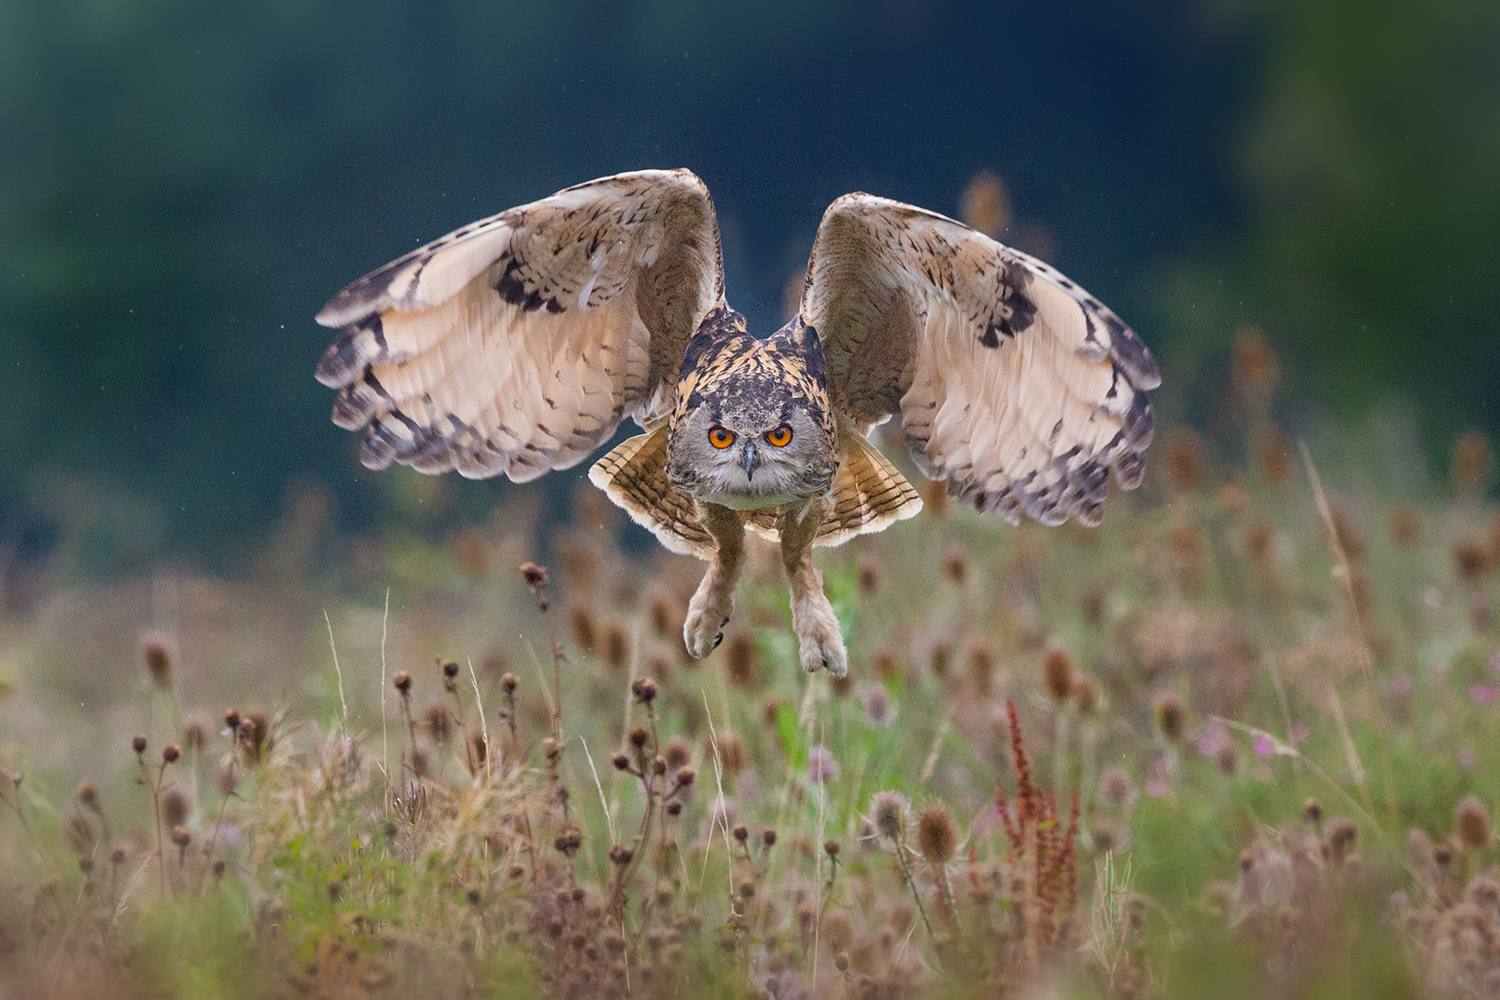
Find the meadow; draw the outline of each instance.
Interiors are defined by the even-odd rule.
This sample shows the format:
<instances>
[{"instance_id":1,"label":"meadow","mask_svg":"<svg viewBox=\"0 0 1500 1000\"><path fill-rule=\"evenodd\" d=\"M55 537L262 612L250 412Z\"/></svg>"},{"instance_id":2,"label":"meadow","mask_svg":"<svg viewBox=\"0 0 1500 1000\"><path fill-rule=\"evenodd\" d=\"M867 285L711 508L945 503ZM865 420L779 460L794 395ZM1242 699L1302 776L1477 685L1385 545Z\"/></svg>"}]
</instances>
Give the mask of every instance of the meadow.
<instances>
[{"instance_id":1,"label":"meadow","mask_svg":"<svg viewBox=\"0 0 1500 1000\"><path fill-rule=\"evenodd\" d=\"M0 976L14 997L739 996L1500 996L1500 856L1491 819L1500 788L1500 629L1495 621L1500 518L1486 496L1493 465L1487 441L1469 434L1435 474L1399 429L1378 425L1290 437L1274 425L1277 361L1260 335L1244 331L1227 374L1240 429L1203 434L1163 421L1142 492L1111 497L1101 529L1013 527L929 497L925 516L819 556L851 650L847 680L800 672L775 552L758 547L723 646L705 662L687 660L679 629L702 565L646 547L580 472L569 522L552 531L533 494L451 534L339 539L317 494L296 496L254 565L232 580L174 567L147 577L93 582L61 560L8 572L0 625Z\"/></svg>"}]
</instances>

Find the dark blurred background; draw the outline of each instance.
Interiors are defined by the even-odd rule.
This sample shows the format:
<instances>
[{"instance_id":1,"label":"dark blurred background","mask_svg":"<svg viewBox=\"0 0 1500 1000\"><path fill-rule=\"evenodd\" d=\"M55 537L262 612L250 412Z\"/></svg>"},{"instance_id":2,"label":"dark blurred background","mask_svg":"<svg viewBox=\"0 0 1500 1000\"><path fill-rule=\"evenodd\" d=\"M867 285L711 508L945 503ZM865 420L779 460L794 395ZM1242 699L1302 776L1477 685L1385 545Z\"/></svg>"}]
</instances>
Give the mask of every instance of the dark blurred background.
<instances>
[{"instance_id":1,"label":"dark blurred background","mask_svg":"<svg viewBox=\"0 0 1500 1000\"><path fill-rule=\"evenodd\" d=\"M287 510L320 509L345 529L466 517L523 488L362 471L352 438L327 423L331 397L310 376L329 335L311 322L317 307L350 278L462 223L594 176L647 166L690 166L714 189L724 233L731 299L763 330L781 323L784 284L801 268L822 208L838 194L861 188L955 214L976 173L998 174L1010 206L1002 239L1044 256L1117 308L1159 353L1166 374L1162 418L1212 425L1235 329L1258 325L1282 357L1287 421L1364 421L1376 409L1404 409L1434 455L1463 427L1500 428L1495 319L1500 315L1500 5L1491 0L1408 3L1235 2L1137 4L765 3L735 7L678 0L617 4L90 1L50 3L0 3L0 549L25 559L68 545L84 567L107 573L171 555L228 571ZM530 486L564 497L584 468Z\"/></svg>"}]
</instances>

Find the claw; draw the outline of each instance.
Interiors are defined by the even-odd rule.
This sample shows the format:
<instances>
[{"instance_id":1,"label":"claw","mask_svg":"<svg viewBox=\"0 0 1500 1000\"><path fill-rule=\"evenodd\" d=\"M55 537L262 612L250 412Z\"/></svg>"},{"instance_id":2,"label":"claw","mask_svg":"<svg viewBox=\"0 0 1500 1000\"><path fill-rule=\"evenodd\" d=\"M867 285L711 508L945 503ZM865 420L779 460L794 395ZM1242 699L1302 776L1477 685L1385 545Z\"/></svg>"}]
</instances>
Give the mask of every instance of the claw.
<instances>
[{"instance_id":1,"label":"claw","mask_svg":"<svg viewBox=\"0 0 1500 1000\"><path fill-rule=\"evenodd\" d=\"M814 673L820 669L826 670L833 678L841 678L847 675L847 654L840 634L836 625L825 622L810 628L800 636L800 660L807 673Z\"/></svg>"},{"instance_id":2,"label":"claw","mask_svg":"<svg viewBox=\"0 0 1500 1000\"><path fill-rule=\"evenodd\" d=\"M703 596L695 596L684 624L684 644L689 655L696 659L703 659L720 646L724 637L724 629L731 617L714 599L714 595Z\"/></svg>"}]
</instances>

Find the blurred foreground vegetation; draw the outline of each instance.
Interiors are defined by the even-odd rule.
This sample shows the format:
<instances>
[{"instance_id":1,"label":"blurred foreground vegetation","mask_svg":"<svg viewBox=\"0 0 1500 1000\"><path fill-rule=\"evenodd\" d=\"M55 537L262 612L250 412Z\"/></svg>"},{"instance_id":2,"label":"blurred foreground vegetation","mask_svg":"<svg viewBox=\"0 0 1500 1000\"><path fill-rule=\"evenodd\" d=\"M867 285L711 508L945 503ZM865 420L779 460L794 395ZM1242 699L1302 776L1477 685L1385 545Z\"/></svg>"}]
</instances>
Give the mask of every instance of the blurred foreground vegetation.
<instances>
[{"instance_id":1,"label":"blurred foreground vegetation","mask_svg":"<svg viewBox=\"0 0 1500 1000\"><path fill-rule=\"evenodd\" d=\"M847 681L800 673L775 553L759 550L723 647L702 664L685 660L678 630L701 564L664 554L621 551L622 517L594 490L578 494L566 525L513 507L441 541L343 543L320 534L315 497L270 540L249 580L227 581L184 571L84 585L30 577L9 591L0 626L0 978L19 996L609 996L1012 996L1047 987L1067 996L1494 996L1500 983L1500 854L1491 819L1500 797L1500 516L1484 496L1493 459L1482 435L1459 439L1444 480L1419 477L1390 426L1293 442L1272 423L1278 359L1246 332L1229 383L1245 430L1233 450L1180 427L1162 434L1147 491L1112 498L1101 530L1014 528L932 501L924 517L819 556L852 651ZM551 531L550 567L519 570Z\"/></svg>"}]
</instances>

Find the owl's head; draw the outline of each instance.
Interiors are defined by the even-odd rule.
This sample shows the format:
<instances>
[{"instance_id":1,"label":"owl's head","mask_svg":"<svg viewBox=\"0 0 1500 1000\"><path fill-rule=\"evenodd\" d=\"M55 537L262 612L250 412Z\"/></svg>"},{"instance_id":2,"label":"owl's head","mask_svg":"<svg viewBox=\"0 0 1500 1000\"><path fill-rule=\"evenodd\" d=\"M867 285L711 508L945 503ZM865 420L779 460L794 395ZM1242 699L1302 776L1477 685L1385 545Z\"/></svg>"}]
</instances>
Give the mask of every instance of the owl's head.
<instances>
[{"instance_id":1,"label":"owl's head","mask_svg":"<svg viewBox=\"0 0 1500 1000\"><path fill-rule=\"evenodd\" d=\"M838 464L832 413L828 400L821 343L815 331L794 320L768 339L758 340L745 333L742 318L732 313L722 317L712 313L691 341L685 355L668 442L668 476L672 484L704 500L738 509L755 509L815 497L827 491Z\"/></svg>"}]
</instances>

